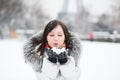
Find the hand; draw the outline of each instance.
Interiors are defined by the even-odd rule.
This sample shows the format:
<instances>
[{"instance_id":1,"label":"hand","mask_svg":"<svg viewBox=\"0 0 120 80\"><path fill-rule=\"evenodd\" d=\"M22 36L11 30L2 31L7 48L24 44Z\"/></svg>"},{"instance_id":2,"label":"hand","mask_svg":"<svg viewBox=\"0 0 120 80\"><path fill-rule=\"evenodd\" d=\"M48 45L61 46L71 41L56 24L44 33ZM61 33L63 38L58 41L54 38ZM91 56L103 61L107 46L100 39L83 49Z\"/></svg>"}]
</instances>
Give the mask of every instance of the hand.
<instances>
[{"instance_id":1,"label":"hand","mask_svg":"<svg viewBox=\"0 0 120 80\"><path fill-rule=\"evenodd\" d=\"M58 60L61 65L67 62L68 60L67 54L64 50L64 52L61 52L58 56Z\"/></svg>"},{"instance_id":2,"label":"hand","mask_svg":"<svg viewBox=\"0 0 120 80\"><path fill-rule=\"evenodd\" d=\"M52 51L54 50L48 49L47 48L48 60L52 62L52 63L56 63L57 62L57 58L59 56L54 52Z\"/></svg>"}]
</instances>

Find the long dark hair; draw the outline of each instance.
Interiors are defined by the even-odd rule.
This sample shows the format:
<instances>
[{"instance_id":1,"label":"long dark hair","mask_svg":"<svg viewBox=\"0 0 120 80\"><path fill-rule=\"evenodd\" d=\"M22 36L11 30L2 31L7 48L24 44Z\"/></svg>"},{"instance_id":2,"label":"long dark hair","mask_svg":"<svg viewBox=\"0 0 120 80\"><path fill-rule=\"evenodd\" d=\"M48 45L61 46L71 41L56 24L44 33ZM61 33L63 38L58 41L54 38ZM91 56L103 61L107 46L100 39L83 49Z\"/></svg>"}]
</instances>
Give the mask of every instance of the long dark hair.
<instances>
[{"instance_id":1,"label":"long dark hair","mask_svg":"<svg viewBox=\"0 0 120 80\"><path fill-rule=\"evenodd\" d=\"M68 49L72 49L72 45L70 43L70 35L71 37L70 33L69 33L67 28L65 24L62 22L58 20L53 20L49 22L45 27L42 37L40 43L41 41L41 44L37 51L40 52L40 56L42 56L44 54L45 46L47 42L47 36L49 33L50 32L58 25L60 25L62 28L65 36L65 40L66 48Z\"/></svg>"}]
</instances>

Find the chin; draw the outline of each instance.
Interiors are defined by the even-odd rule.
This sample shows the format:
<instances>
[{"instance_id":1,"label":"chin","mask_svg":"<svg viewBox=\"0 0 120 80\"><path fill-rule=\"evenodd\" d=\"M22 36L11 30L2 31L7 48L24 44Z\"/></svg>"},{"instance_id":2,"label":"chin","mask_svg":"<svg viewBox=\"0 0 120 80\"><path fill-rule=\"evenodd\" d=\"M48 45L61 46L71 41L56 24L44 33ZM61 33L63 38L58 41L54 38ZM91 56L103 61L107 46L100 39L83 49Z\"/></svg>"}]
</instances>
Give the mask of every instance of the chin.
<instances>
[{"instance_id":1,"label":"chin","mask_svg":"<svg viewBox=\"0 0 120 80\"><path fill-rule=\"evenodd\" d=\"M51 48L59 48L59 46L54 46Z\"/></svg>"}]
</instances>

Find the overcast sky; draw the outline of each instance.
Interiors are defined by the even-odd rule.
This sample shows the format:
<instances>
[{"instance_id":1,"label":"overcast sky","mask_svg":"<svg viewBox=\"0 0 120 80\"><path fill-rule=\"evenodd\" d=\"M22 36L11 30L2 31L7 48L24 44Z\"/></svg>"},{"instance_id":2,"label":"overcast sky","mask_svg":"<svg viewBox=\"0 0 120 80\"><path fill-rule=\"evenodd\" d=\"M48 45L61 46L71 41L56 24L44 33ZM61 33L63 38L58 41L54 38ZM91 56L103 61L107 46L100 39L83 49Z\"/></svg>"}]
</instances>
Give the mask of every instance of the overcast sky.
<instances>
[{"instance_id":1,"label":"overcast sky","mask_svg":"<svg viewBox=\"0 0 120 80\"><path fill-rule=\"evenodd\" d=\"M110 5L112 4L112 0L83 0L83 4L88 11L92 14L97 16L101 15L101 14L106 12L109 13L110 11ZM57 13L61 11L63 3L64 3L64 0L42 0L41 4L43 5L44 11L51 15L52 17L56 17ZM76 7L75 4L76 6L75 2L76 4L75 0L70 0L69 6L68 7L68 11L71 12L76 12ZM38 0L26 0L29 1L26 3L30 2L28 3L32 4L36 1Z\"/></svg>"},{"instance_id":2,"label":"overcast sky","mask_svg":"<svg viewBox=\"0 0 120 80\"><path fill-rule=\"evenodd\" d=\"M83 4L85 7L91 14L95 15L99 15L105 12L110 12L110 6L112 2L111 0L83 0ZM57 13L62 9L62 5L64 0L43 0L43 3L42 3L45 8L45 10L46 8L48 12L49 11L54 17L56 14ZM68 11L71 12L71 11L76 12L75 0L70 0Z\"/></svg>"}]
</instances>

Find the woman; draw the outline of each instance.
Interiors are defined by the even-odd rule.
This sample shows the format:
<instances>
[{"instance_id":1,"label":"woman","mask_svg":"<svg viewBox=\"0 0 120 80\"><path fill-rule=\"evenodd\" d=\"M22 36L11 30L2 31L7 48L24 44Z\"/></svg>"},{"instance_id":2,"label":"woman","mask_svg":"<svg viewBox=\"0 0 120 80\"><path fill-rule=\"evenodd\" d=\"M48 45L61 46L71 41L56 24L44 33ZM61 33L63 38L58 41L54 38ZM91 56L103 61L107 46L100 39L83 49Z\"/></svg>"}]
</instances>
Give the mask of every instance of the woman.
<instances>
[{"instance_id":1,"label":"woman","mask_svg":"<svg viewBox=\"0 0 120 80\"><path fill-rule=\"evenodd\" d=\"M24 50L24 54L26 62L30 63L35 71L36 74L38 78L38 80L79 80L79 64L78 66L79 61L80 49L81 48L80 44L79 37L78 37L73 33L69 33L66 26L60 21L56 20L51 20L46 26L44 30L45 31L41 31L34 35L25 43Z\"/></svg>"}]
</instances>

